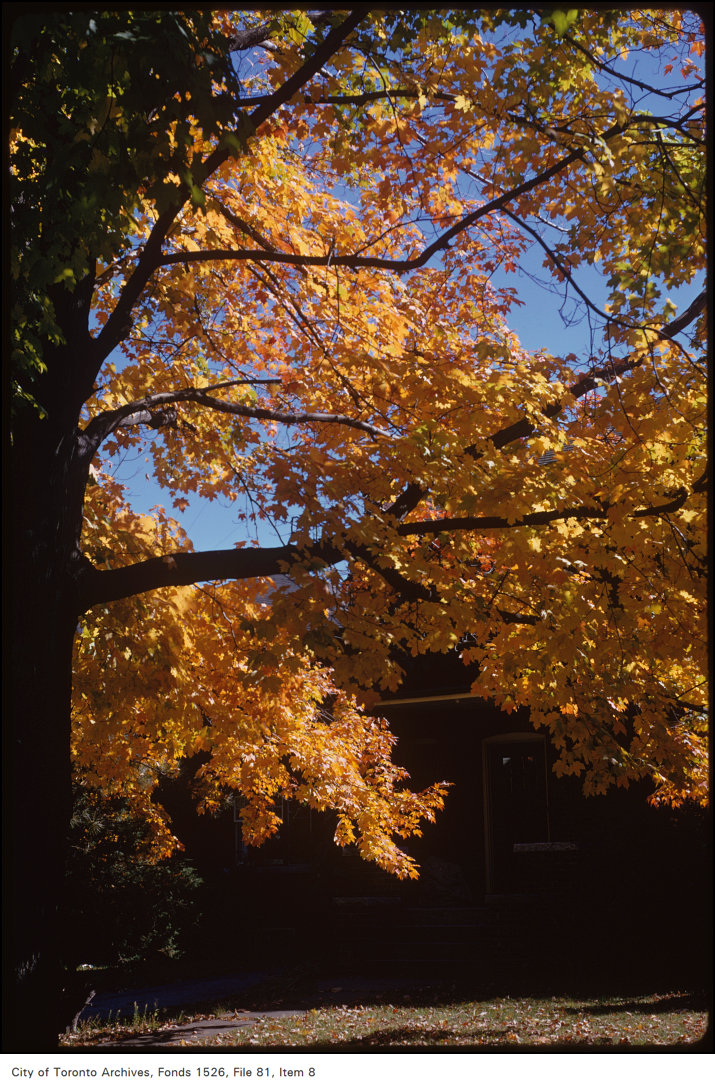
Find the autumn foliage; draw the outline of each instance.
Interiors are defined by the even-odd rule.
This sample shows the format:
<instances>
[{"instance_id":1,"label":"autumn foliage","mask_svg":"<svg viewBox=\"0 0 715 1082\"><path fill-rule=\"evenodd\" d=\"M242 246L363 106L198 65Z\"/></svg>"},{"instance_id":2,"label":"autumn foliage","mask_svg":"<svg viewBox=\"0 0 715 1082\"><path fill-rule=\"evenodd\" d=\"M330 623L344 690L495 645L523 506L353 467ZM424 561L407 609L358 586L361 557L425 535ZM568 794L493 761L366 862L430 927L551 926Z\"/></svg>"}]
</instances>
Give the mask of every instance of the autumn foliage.
<instances>
[{"instance_id":1,"label":"autumn foliage","mask_svg":"<svg viewBox=\"0 0 715 1082\"><path fill-rule=\"evenodd\" d=\"M153 823L156 855L172 850L171 824L151 797L158 778L198 749L211 754L198 779L200 806L209 812L227 789L241 794L246 840L260 842L275 828L278 795L338 813L336 840L402 876L415 871L399 844L440 808L444 786L413 794L391 759L393 737L370 710L381 693L399 686L404 656L456 650L480 671L472 692L508 711L524 705L558 750L557 773L580 775L588 794L649 776L656 800L706 799L704 232L702 27L689 13L584 10L572 15L375 11L364 7L351 13L221 14L185 24L205 49L155 110L138 73L153 61L152 34L168 32L159 17L126 17L129 40L114 81L69 105L60 93L58 130L48 134L23 96L13 132L16 182L33 195L32 212L20 204L15 264L18 410L38 424L53 411L42 342L69 339L64 311L82 300L91 359L75 394L79 468L86 483L80 520L82 559L71 565L77 594L72 752L77 776L109 793L120 792ZM169 515L196 495L232 501L251 541L226 553L199 554ZM53 242L52 281L34 283L33 228L54 211L52 177L73 177L82 156L84 202ZM536 252L547 286L542 349L526 349L508 323L520 302L517 269ZM78 15L36 34L60 73L78 34L88 54L117 35L117 16ZM127 452L145 454L170 508L150 518L135 514L111 471ZM546 346L565 297L590 330L580 354L552 355ZM98 229L98 192L113 190L110 233ZM236 70L208 63L230 41ZM207 99L231 102L210 126ZM66 155L53 163L45 153L51 137Z\"/></svg>"}]
</instances>

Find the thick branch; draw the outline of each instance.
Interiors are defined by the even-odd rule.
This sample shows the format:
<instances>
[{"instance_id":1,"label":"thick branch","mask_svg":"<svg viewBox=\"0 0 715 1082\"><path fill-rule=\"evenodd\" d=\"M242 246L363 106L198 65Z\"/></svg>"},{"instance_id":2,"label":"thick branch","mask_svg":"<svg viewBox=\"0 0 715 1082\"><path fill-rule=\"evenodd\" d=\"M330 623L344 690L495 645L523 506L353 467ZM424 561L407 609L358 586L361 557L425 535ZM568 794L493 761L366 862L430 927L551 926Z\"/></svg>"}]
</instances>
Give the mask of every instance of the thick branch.
<instances>
[{"instance_id":1,"label":"thick branch","mask_svg":"<svg viewBox=\"0 0 715 1082\"><path fill-rule=\"evenodd\" d=\"M388 259L381 257L327 254L305 255L271 249L220 249L171 253L161 258L161 265L185 264L215 261L251 261L274 262L305 267L343 266L352 269L368 268L389 270L399 273L406 273L424 267L434 255L448 247L451 241L483 217L497 210L505 209L506 205L557 175L576 161L584 159L587 151L585 147L571 152L547 169L464 216L415 257L403 259ZM630 122L614 125L599 137L605 142L626 130ZM638 117L634 119L653 121L661 118ZM578 290L583 299L590 303L583 293Z\"/></svg>"},{"instance_id":2,"label":"thick branch","mask_svg":"<svg viewBox=\"0 0 715 1082\"><path fill-rule=\"evenodd\" d=\"M522 527L534 527L548 525L556 521L594 519L607 519L610 511L617 505L609 503L603 503L598 506L584 506L573 508L536 512L515 520L508 519L502 516L472 516L454 517L416 522L402 523L396 528L400 536L422 536L462 530L511 529ZM673 513L679 510L687 501L689 493L682 490L666 504L651 505L631 511L630 517L639 518Z\"/></svg>"},{"instance_id":3,"label":"thick branch","mask_svg":"<svg viewBox=\"0 0 715 1082\"><path fill-rule=\"evenodd\" d=\"M679 333L695 319L705 309L706 291L704 288L687 309L683 313L660 330L660 334L667 338L672 338Z\"/></svg>"},{"instance_id":4,"label":"thick branch","mask_svg":"<svg viewBox=\"0 0 715 1082\"><path fill-rule=\"evenodd\" d=\"M213 195L220 208L222 215L237 229L247 235L263 249L266 251L274 251L272 245L249 223L235 214L221 203L217 196Z\"/></svg>"},{"instance_id":5,"label":"thick branch","mask_svg":"<svg viewBox=\"0 0 715 1082\"><path fill-rule=\"evenodd\" d=\"M229 39L229 44L231 51L242 51L261 45L270 39L275 28L274 21L267 21L255 27L245 30L235 32ZM332 14L333 8L325 9L307 10L306 15L315 26L324 21Z\"/></svg>"},{"instance_id":6,"label":"thick branch","mask_svg":"<svg viewBox=\"0 0 715 1082\"><path fill-rule=\"evenodd\" d=\"M116 305L95 342L94 361L97 371L106 357L124 338L131 324L131 314L150 277L162 264L161 249L168 232L180 211L190 199L190 188L182 183L176 202L159 216L145 245L134 271L123 287ZM365 8L351 13L328 33L324 41L295 73L245 120L241 134L244 141L251 137L262 123L312 79L330 59L365 15ZM230 156L230 149L220 146L208 156L200 170L194 168L195 180L203 184Z\"/></svg>"},{"instance_id":7,"label":"thick branch","mask_svg":"<svg viewBox=\"0 0 715 1082\"><path fill-rule=\"evenodd\" d=\"M347 542L346 551L355 558L359 560L377 574L401 597L409 601L423 601L438 602L440 599L434 587L408 579L393 566L384 566L379 561L376 555L365 546Z\"/></svg>"},{"instance_id":8,"label":"thick branch","mask_svg":"<svg viewBox=\"0 0 715 1082\"><path fill-rule=\"evenodd\" d=\"M345 558L346 553L330 544L319 543L309 548L300 549L296 546L288 545L275 548L220 550L194 553L178 552L147 560L127 567L100 572L86 561L78 592L78 607L80 611L160 588L187 586L205 581L240 580L289 573L291 564L308 560L325 565L338 563ZM369 553L360 546L347 545L348 549L355 557L364 561L383 577L394 590L411 601L422 600L437 602L441 600L434 589L405 579L398 571L378 567ZM497 610L503 622L535 624L538 618Z\"/></svg>"},{"instance_id":9,"label":"thick branch","mask_svg":"<svg viewBox=\"0 0 715 1082\"><path fill-rule=\"evenodd\" d=\"M576 399L596 388L601 381L610 381L641 363L623 361L611 363L607 368L595 369L587 376L583 377L568 389L568 394ZM502 429L488 437L495 449L500 450L519 439L527 438L537 431L537 424L527 419L522 419ZM410 483L401 494L385 512L401 519L416 507L429 494L428 490L415 483ZM565 404L559 401L546 408L543 413L547 419L553 419L563 411ZM474 444L466 448L464 454L476 460L483 457Z\"/></svg>"},{"instance_id":10,"label":"thick branch","mask_svg":"<svg viewBox=\"0 0 715 1082\"><path fill-rule=\"evenodd\" d=\"M350 12L342 22L331 29L321 44L296 72L265 102L260 104L251 115L251 120L254 130L280 107L288 101L316 74L326 65L339 48L370 10L362 6Z\"/></svg>"},{"instance_id":11,"label":"thick branch","mask_svg":"<svg viewBox=\"0 0 715 1082\"><path fill-rule=\"evenodd\" d=\"M452 103L456 101L455 95L440 91L431 91L427 92L413 88L398 87L351 94L341 94L316 97L305 97L301 103L307 106L316 105L362 105L385 99L391 100L400 98L409 99L416 99L424 93L430 99ZM239 103L245 107L261 104L269 99L268 94L244 99Z\"/></svg>"},{"instance_id":12,"label":"thick branch","mask_svg":"<svg viewBox=\"0 0 715 1082\"><path fill-rule=\"evenodd\" d=\"M139 562L126 567L101 571L93 567L87 561L79 586L79 602L82 610L160 588L192 585L199 582L223 580L241 580L286 573L294 562L308 558L330 565L338 562L346 557L342 551L332 546L318 543L306 550L293 545L268 548L219 550L204 552L177 552Z\"/></svg>"},{"instance_id":13,"label":"thick branch","mask_svg":"<svg viewBox=\"0 0 715 1082\"><path fill-rule=\"evenodd\" d=\"M161 413L165 407L180 399L171 399L172 392L167 392L162 395L148 396L139 400L135 400L115 409L101 412L88 423L81 437L85 458L88 453L91 459L101 444L116 428L129 424L152 423L151 419L156 415L150 411L157 410ZM233 380L224 381L198 389L186 388L178 392L179 396L187 391L196 390L206 393L247 384L272 384L282 382L277 378L238 378ZM145 420L144 413L149 420Z\"/></svg>"},{"instance_id":14,"label":"thick branch","mask_svg":"<svg viewBox=\"0 0 715 1082\"><path fill-rule=\"evenodd\" d=\"M613 361L603 367L594 369L568 388L568 395L574 399L579 399L605 382L610 382L642 364L639 360ZM495 449L500 450L517 440L527 438L537 432L538 424L527 419L522 419L500 430L489 438ZM415 508L428 495L428 491L415 483L410 483L385 512L401 519ZM696 318L705 307L706 293L704 289L684 313L658 331L660 336L671 338ZM562 413L566 406L563 401L559 401L543 410L544 418L553 419ZM478 452L476 445L471 445L465 449L465 454L476 460L484 456Z\"/></svg>"},{"instance_id":15,"label":"thick branch","mask_svg":"<svg viewBox=\"0 0 715 1082\"><path fill-rule=\"evenodd\" d=\"M325 39L314 52L288 80L272 94L261 101L248 118L247 129L242 134L244 140L254 134L260 125L285 104L325 66L367 13L367 9L362 8L350 12L342 22L330 30ZM218 147L204 162L204 178L208 177L229 158L230 151Z\"/></svg>"},{"instance_id":16,"label":"thick branch","mask_svg":"<svg viewBox=\"0 0 715 1082\"><path fill-rule=\"evenodd\" d=\"M172 253L162 257L157 265L186 264L196 262L221 261L255 261L284 263L296 266L343 266L353 269L367 268L391 270L400 273L416 270L426 265L433 256L446 248L453 239L483 217L503 208L507 204L546 182L583 157L586 153L583 148L570 153L545 170L519 185L496 197L462 218L423 250L418 256L405 259L389 259L378 257L327 254L315 255L300 255L288 252L244 249L222 249ZM615 125L601 136L605 141L622 132L624 125Z\"/></svg>"},{"instance_id":17,"label":"thick branch","mask_svg":"<svg viewBox=\"0 0 715 1082\"><path fill-rule=\"evenodd\" d=\"M270 37L272 26L271 22L265 22L250 29L235 32L228 40L230 49L233 52L243 51L260 45Z\"/></svg>"},{"instance_id":18,"label":"thick branch","mask_svg":"<svg viewBox=\"0 0 715 1082\"><path fill-rule=\"evenodd\" d=\"M155 415L153 411L165 412L167 407L177 403L188 402L217 412L254 419L275 421L287 425L310 424L338 424L366 432L373 437L391 438L386 431L359 419L340 414L285 411L224 401L208 393L212 388L185 388L172 392L162 392L127 404L114 410L104 412L91 421L84 434L96 450L104 439L118 428L139 424L153 424ZM249 382L243 379L216 385L216 389L230 385ZM153 427L160 427L158 422Z\"/></svg>"},{"instance_id":19,"label":"thick branch","mask_svg":"<svg viewBox=\"0 0 715 1082\"><path fill-rule=\"evenodd\" d=\"M192 585L201 581L238 580L289 573L291 563L310 561L325 565L338 563L349 555L363 562L382 577L395 591L409 600L438 600L433 589L407 579L393 568L380 566L375 556L364 546L347 541L343 549L326 542L318 542L303 549L291 544L273 548L218 550L203 552L176 552L116 569L101 571L85 561L79 589L79 600L82 611L95 606L156 589Z\"/></svg>"}]
</instances>

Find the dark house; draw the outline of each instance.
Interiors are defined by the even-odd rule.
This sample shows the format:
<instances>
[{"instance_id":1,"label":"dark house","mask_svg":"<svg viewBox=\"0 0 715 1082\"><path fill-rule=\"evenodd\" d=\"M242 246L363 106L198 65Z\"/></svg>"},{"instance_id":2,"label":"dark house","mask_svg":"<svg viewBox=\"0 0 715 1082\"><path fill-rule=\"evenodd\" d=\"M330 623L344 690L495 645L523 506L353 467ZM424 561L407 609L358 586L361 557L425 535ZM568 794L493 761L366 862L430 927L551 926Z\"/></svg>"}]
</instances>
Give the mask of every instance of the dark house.
<instances>
[{"instance_id":1,"label":"dark house","mask_svg":"<svg viewBox=\"0 0 715 1082\"><path fill-rule=\"evenodd\" d=\"M379 705L399 739L394 759L409 770L413 789L444 779L452 784L443 813L406 847L422 867L419 881L400 882L333 844L332 818L286 802L280 834L256 851L242 846L239 810L230 809L219 823L205 820L177 831L199 866L221 865L225 883L233 882L245 924L264 930L253 941L262 958L271 949L279 958L305 956L343 965L435 968L499 977L510 988L523 981L587 979L609 980L616 974L630 981L705 981L710 948L711 867L708 820L701 808L673 810L649 806L647 784L585 799L578 778L557 778L552 769L555 757L546 734L532 730L525 710L507 714L469 693L470 675L456 656L420 657L399 691Z\"/></svg>"}]
</instances>

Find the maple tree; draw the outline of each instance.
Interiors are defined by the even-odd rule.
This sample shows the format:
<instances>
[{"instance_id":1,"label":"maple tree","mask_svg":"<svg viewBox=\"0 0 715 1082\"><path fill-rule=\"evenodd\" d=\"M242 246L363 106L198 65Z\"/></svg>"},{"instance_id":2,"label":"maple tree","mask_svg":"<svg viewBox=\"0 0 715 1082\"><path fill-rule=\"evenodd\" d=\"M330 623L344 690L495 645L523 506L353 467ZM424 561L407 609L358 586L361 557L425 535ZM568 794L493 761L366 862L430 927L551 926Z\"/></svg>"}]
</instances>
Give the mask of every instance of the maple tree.
<instances>
[{"instance_id":1,"label":"maple tree","mask_svg":"<svg viewBox=\"0 0 715 1082\"><path fill-rule=\"evenodd\" d=\"M401 679L400 657L457 649L480 669L473 691L507 710L524 705L558 750L557 771L583 775L586 793L649 776L657 799L706 798L705 562L704 197L702 26L688 12L381 12L362 9L275 14L88 13L17 20L12 56L13 568L13 813L33 848L15 847L16 1040L41 1041L33 1006L57 984L58 884L71 798L70 748L80 776L123 793L152 820L158 853L172 847L170 826L150 796L157 774L197 748L211 753L201 777L206 808L226 786L243 794L246 829L258 841L275 827L274 798L283 793L338 813L338 839L401 875L414 870L394 838L410 834L440 806L442 787L412 794L390 758L392 739L383 723L361 710ZM152 460L154 475L178 509L195 494L234 500L239 518L274 526L277 542L198 553L167 514L137 516L111 475L112 460L138 448ZM508 323L519 296L507 277L536 250L559 300L574 299L589 321L590 346L580 355L525 349ZM606 300L583 284L584 269L600 269ZM288 574L291 589L270 588L270 577ZM59 1020L50 1010L45 1041Z\"/></svg>"},{"instance_id":2,"label":"maple tree","mask_svg":"<svg viewBox=\"0 0 715 1082\"><path fill-rule=\"evenodd\" d=\"M318 810L331 809L337 813L336 841L343 845L355 842L364 857L401 876L416 876L415 863L392 838L418 833L421 818L431 819L442 803L445 788L438 784L417 795L403 788L406 772L389 760L394 739L381 720L363 714L352 696L336 685L333 673L285 627L273 625L265 583L253 580L209 589L173 589L92 609L83 619L76 646L73 722L73 755L78 776L88 786L124 800L151 827L149 853L155 860L171 854L178 844L164 810L151 799L160 774L176 770L183 758L207 751L211 756L197 774L200 811L219 809L227 786L242 797L242 831L245 842L260 845L281 823L274 805L277 795L307 803ZM160 543L191 544L171 523L135 514L122 505L111 516L114 540L123 535L135 558ZM119 487L110 481L97 490L99 507L88 499L84 543L97 559L106 557L106 528L97 511L105 512Z\"/></svg>"}]
</instances>

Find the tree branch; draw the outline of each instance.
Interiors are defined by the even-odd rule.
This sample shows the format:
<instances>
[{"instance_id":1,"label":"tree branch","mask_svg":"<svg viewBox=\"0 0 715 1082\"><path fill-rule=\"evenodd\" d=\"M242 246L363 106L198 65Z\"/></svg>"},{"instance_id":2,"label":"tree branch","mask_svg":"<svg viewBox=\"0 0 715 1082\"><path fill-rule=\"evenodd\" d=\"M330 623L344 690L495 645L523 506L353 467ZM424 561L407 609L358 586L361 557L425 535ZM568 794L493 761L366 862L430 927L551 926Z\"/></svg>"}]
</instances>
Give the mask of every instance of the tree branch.
<instances>
[{"instance_id":1,"label":"tree branch","mask_svg":"<svg viewBox=\"0 0 715 1082\"><path fill-rule=\"evenodd\" d=\"M268 548L217 550L202 552L176 552L142 561L125 567L101 571L86 561L78 585L78 598L82 610L160 588L185 586L207 581L240 580L289 573L291 563L307 559L318 561L328 566L346 558L343 551L326 543L317 543L309 548L300 549L293 545Z\"/></svg>"},{"instance_id":2,"label":"tree branch","mask_svg":"<svg viewBox=\"0 0 715 1082\"><path fill-rule=\"evenodd\" d=\"M601 318L607 323L611 323L629 329L642 329L630 322L608 314L598 307L579 286L570 270L566 265L563 259L548 245L537 231L521 218L505 208L504 213L518 226L529 234L540 246L556 269L564 277L588 308Z\"/></svg>"},{"instance_id":3,"label":"tree branch","mask_svg":"<svg viewBox=\"0 0 715 1082\"><path fill-rule=\"evenodd\" d=\"M235 32L229 39L229 46L231 51L242 51L261 45L270 38L274 26L273 22L268 21L250 29ZM315 26L324 21L332 14L333 8L325 9L307 10L306 15Z\"/></svg>"},{"instance_id":4,"label":"tree branch","mask_svg":"<svg viewBox=\"0 0 715 1082\"><path fill-rule=\"evenodd\" d=\"M231 52L237 52L246 50L260 45L269 38L272 26L272 22L265 22L255 27L247 30L237 31L228 38L229 48Z\"/></svg>"},{"instance_id":5,"label":"tree branch","mask_svg":"<svg viewBox=\"0 0 715 1082\"><path fill-rule=\"evenodd\" d=\"M390 270L400 273L405 273L422 268L437 253L447 247L451 240L483 217L503 208L507 203L525 194L553 177L584 156L585 150L579 150L570 153L550 167L537 175L488 202L462 218L422 251L418 256L405 259L387 259L380 257L349 255L301 255L273 250L223 249L171 253L161 257L157 265L164 266L178 263L187 264L197 262L220 261L245 261L276 262L299 266L313 266L317 267L342 266L352 269L369 268ZM620 125L603 135L604 140L620 130Z\"/></svg>"},{"instance_id":6,"label":"tree branch","mask_svg":"<svg viewBox=\"0 0 715 1082\"><path fill-rule=\"evenodd\" d=\"M587 376L583 377L568 389L568 394L577 399L597 387L601 381L609 381L637 366L641 362L613 362L604 368L595 369ZM523 418L487 437L496 450L500 450L519 439L527 438L536 432L538 424ZM384 512L400 519L414 509L429 494L428 490L415 483L410 483ZM546 408L542 414L548 419L552 419L559 415L565 407L563 402L559 401ZM477 447L473 444L466 448L464 454L476 460L482 458L484 454L477 451Z\"/></svg>"},{"instance_id":7,"label":"tree branch","mask_svg":"<svg viewBox=\"0 0 715 1082\"><path fill-rule=\"evenodd\" d=\"M563 39L586 56L597 69L610 75L620 82L626 82L650 94L657 95L670 100L682 93L684 88L679 88L672 91L665 91L661 88L655 87L636 78L617 71L607 64L601 61L586 48L568 34L564 34Z\"/></svg>"},{"instance_id":8,"label":"tree branch","mask_svg":"<svg viewBox=\"0 0 715 1082\"><path fill-rule=\"evenodd\" d=\"M684 313L665 327L659 328L645 323L639 324L610 315L599 308L578 285L574 277L561 258L543 239L538 232L531 227L522 219L505 208L504 213L521 228L530 234L542 248L556 268L564 277L587 306L592 311L606 322L632 330L649 331L657 337L671 340L681 329L689 324L697 313L705 306L705 291L703 290Z\"/></svg>"},{"instance_id":9,"label":"tree branch","mask_svg":"<svg viewBox=\"0 0 715 1082\"><path fill-rule=\"evenodd\" d=\"M415 257L403 259L350 255L303 255L275 250L235 249L220 249L171 253L162 257L159 265L185 264L215 261L250 261L275 262L304 267L344 266L350 269L368 268L390 270L400 273L406 273L424 267L434 255L445 249L454 238L486 215L505 208L507 204L549 180L577 161L584 159L588 148L581 148L571 152L542 172L490 201L463 217ZM627 122L613 125L598 138L605 142L622 133L632 124L632 118ZM634 118L654 122L661 118L640 117ZM540 130L540 126L532 122L522 121Z\"/></svg>"},{"instance_id":10,"label":"tree branch","mask_svg":"<svg viewBox=\"0 0 715 1082\"><path fill-rule=\"evenodd\" d=\"M377 100L402 98L409 99L417 99L423 92L429 99L452 103L456 101L456 96L442 91L430 91L426 93L413 88L401 87L387 89L368 91L357 94L343 94L323 96L315 98L307 97L303 99L301 103L307 106L314 105L359 105L368 104ZM257 105L269 100L270 95L262 95L257 97L243 99L240 104L246 106Z\"/></svg>"},{"instance_id":11,"label":"tree branch","mask_svg":"<svg viewBox=\"0 0 715 1082\"><path fill-rule=\"evenodd\" d=\"M402 573L392 566L386 567L380 564L376 555L364 545L348 542L346 546L346 552L362 562L384 580L388 586L403 598L410 601L428 601L436 603L440 600L435 588L406 578Z\"/></svg>"},{"instance_id":12,"label":"tree branch","mask_svg":"<svg viewBox=\"0 0 715 1082\"><path fill-rule=\"evenodd\" d=\"M568 388L568 395L577 400L596 388L604 382L610 382L641 365L641 360L610 361L606 366L595 368ZM500 450L516 440L531 437L537 430L538 424L524 418L493 434L489 439L496 450ZM409 484L385 511L399 519L415 509L429 492L414 482ZM705 307L706 293L704 289L683 314L659 330L660 335L669 338L683 330ZM559 401L543 410L543 417L554 420L566 407L564 401ZM474 444L465 449L465 454L477 460L483 456Z\"/></svg>"},{"instance_id":13,"label":"tree branch","mask_svg":"<svg viewBox=\"0 0 715 1082\"><path fill-rule=\"evenodd\" d=\"M535 512L514 520L498 516L473 516L455 517L417 522L402 523L396 528L400 536L422 536L462 530L507 529L548 525L556 521L592 519L607 519L609 512L617 505L610 503L603 503L596 507L583 506L574 508ZM681 489L667 504L648 506L634 510L629 517L638 518L674 513L684 505L691 494Z\"/></svg>"},{"instance_id":14,"label":"tree branch","mask_svg":"<svg viewBox=\"0 0 715 1082\"><path fill-rule=\"evenodd\" d=\"M705 310L706 294L706 290L704 288L687 309L678 317L660 329L660 334L665 337L672 339L675 335L679 333L695 319L701 312Z\"/></svg>"},{"instance_id":15,"label":"tree branch","mask_svg":"<svg viewBox=\"0 0 715 1082\"><path fill-rule=\"evenodd\" d=\"M366 432L375 439L379 437L390 439L390 433L367 422L341 414L334 414L303 412L297 413L260 407L252 407L227 403L207 395L198 395L187 400L209 408L215 411L256 419L276 421L287 425L306 424L337 424Z\"/></svg>"},{"instance_id":16,"label":"tree branch","mask_svg":"<svg viewBox=\"0 0 715 1082\"><path fill-rule=\"evenodd\" d=\"M193 585L204 581L241 580L290 573L291 564L308 560L328 567L345 559L346 552L324 541L306 548L289 545L274 548L217 550L205 552L177 552L116 569L100 571L85 559L78 585L78 612L157 589ZM397 570L379 567L369 552L362 546L348 544L346 548L354 557L363 560L397 592L410 601L425 600L436 603L441 601L434 588L405 579ZM497 609L499 617L506 623L524 623L534 625L538 619L533 616L522 616Z\"/></svg>"},{"instance_id":17,"label":"tree branch","mask_svg":"<svg viewBox=\"0 0 715 1082\"><path fill-rule=\"evenodd\" d=\"M242 139L246 140L255 133L259 126L283 105L287 102L323 68L364 17L369 9L362 8L350 12L342 22L331 29L324 40L315 51L288 80L272 94L263 99L250 115L247 122L246 131L242 133ZM218 148L208 156L204 164L204 178L209 176L231 155L227 149Z\"/></svg>"},{"instance_id":18,"label":"tree branch","mask_svg":"<svg viewBox=\"0 0 715 1082\"><path fill-rule=\"evenodd\" d=\"M82 610L160 588L192 585L202 581L239 580L290 573L290 564L307 561L327 566L337 563L349 556L361 561L382 577L395 591L410 600L440 600L433 589L407 579L397 569L379 566L376 557L366 546L347 541L342 548L329 542L322 541L302 548L290 544L272 548L217 550L205 552L176 552L142 561L122 568L100 571L87 559L82 566L78 585L79 603Z\"/></svg>"},{"instance_id":19,"label":"tree branch","mask_svg":"<svg viewBox=\"0 0 715 1082\"><path fill-rule=\"evenodd\" d=\"M190 188L182 182L175 203L159 215L133 272L122 289L114 309L94 343L94 362L97 372L107 355L122 341L131 325L131 313L149 279L158 267L162 266L161 247L176 217L190 198ZM366 8L351 12L340 24L331 29L322 43L297 71L264 103L254 110L244 122L240 137L244 143L255 133L260 124L292 97L326 64L365 15ZM218 146L205 160L202 166L194 170L196 180L203 184L232 154L226 146Z\"/></svg>"},{"instance_id":20,"label":"tree branch","mask_svg":"<svg viewBox=\"0 0 715 1082\"><path fill-rule=\"evenodd\" d=\"M159 428L161 424L153 424L154 412L165 413L168 406L178 403L187 402L218 412L259 420L271 420L288 425L305 424L337 424L363 431L375 438L391 438L388 432L359 419L340 414L301 412L292 412L228 402L214 397L209 391L232 385L256 381L237 380L230 381L207 388L185 388L171 392L161 392L127 404L114 410L104 412L93 419L85 429L84 436L92 445L95 451L106 438L119 427L144 424ZM281 382L273 380L265 382Z\"/></svg>"},{"instance_id":21,"label":"tree branch","mask_svg":"<svg viewBox=\"0 0 715 1082\"><path fill-rule=\"evenodd\" d=\"M243 219L236 215L228 208L224 206L216 196L214 196L222 214L235 228L244 233L257 243L264 251L275 251L271 244L260 234L260 232Z\"/></svg>"}]
</instances>

